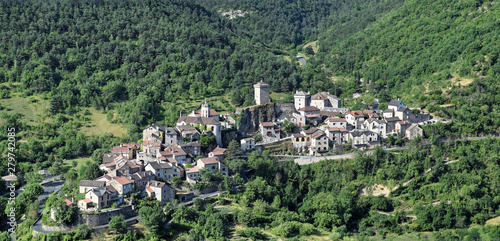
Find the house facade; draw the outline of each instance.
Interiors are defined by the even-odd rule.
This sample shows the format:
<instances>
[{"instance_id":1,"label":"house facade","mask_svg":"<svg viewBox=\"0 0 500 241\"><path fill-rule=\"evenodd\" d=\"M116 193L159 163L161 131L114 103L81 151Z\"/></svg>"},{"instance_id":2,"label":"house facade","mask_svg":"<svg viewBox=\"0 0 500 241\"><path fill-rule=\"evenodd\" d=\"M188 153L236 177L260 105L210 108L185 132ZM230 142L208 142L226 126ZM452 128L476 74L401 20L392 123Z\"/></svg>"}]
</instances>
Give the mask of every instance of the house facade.
<instances>
[{"instance_id":1,"label":"house facade","mask_svg":"<svg viewBox=\"0 0 500 241\"><path fill-rule=\"evenodd\" d=\"M147 184L145 189L144 192L147 196L152 197L156 199L162 203L170 202L174 200L175 198L175 190L167 184L163 182L151 180Z\"/></svg>"},{"instance_id":2,"label":"house facade","mask_svg":"<svg viewBox=\"0 0 500 241\"><path fill-rule=\"evenodd\" d=\"M197 162L197 166L200 168L206 168L210 170L215 173L215 172L220 171L220 173L224 175L228 175L228 169L226 165L219 161L214 157L209 157L207 158L200 158Z\"/></svg>"},{"instance_id":3,"label":"house facade","mask_svg":"<svg viewBox=\"0 0 500 241\"><path fill-rule=\"evenodd\" d=\"M251 150L255 148L255 142L254 138L245 138L240 140L241 150L246 151Z\"/></svg>"},{"instance_id":4,"label":"house facade","mask_svg":"<svg viewBox=\"0 0 500 241\"><path fill-rule=\"evenodd\" d=\"M413 124L405 130L405 136L409 139L411 140L416 138L420 136L423 136L423 129L416 124Z\"/></svg>"},{"instance_id":5,"label":"house facade","mask_svg":"<svg viewBox=\"0 0 500 241\"><path fill-rule=\"evenodd\" d=\"M110 181L109 180L109 185L113 186L120 195L123 195L129 193L133 191L133 182L127 178L126 177L116 176Z\"/></svg>"},{"instance_id":6,"label":"house facade","mask_svg":"<svg viewBox=\"0 0 500 241\"><path fill-rule=\"evenodd\" d=\"M309 106L310 106L311 98L311 96L309 92L300 91L296 91L296 92L294 95L294 106L296 110L299 110L304 107Z\"/></svg>"}]
</instances>

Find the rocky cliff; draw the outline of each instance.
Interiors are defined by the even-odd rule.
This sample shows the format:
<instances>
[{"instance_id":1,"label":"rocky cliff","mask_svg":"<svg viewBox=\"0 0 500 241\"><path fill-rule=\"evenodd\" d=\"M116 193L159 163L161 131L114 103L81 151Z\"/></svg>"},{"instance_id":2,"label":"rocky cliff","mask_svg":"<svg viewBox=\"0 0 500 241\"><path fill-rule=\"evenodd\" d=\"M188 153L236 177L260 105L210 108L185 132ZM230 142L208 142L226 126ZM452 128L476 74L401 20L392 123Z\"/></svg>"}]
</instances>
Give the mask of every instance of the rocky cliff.
<instances>
[{"instance_id":1,"label":"rocky cliff","mask_svg":"<svg viewBox=\"0 0 500 241\"><path fill-rule=\"evenodd\" d=\"M277 117L281 114L281 112L274 103L267 103L267 104L255 106L248 107L237 110L236 114L241 114L241 120L238 127L239 132L245 134L251 134L255 133L259 130L259 126L261 122L270 122L275 121Z\"/></svg>"}]
</instances>

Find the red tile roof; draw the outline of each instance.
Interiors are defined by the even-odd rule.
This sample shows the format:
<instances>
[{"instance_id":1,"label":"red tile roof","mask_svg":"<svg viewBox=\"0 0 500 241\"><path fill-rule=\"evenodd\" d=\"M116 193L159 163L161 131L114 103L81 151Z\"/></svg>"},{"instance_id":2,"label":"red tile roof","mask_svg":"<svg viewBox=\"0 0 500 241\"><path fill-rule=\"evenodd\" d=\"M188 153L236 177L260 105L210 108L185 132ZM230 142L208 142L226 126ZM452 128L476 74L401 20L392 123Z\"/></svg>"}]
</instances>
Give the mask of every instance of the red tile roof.
<instances>
[{"instance_id":1,"label":"red tile roof","mask_svg":"<svg viewBox=\"0 0 500 241\"><path fill-rule=\"evenodd\" d=\"M120 185L125 185L133 183L128 179L124 177L117 176L116 175L113 179L117 181Z\"/></svg>"},{"instance_id":2,"label":"red tile roof","mask_svg":"<svg viewBox=\"0 0 500 241\"><path fill-rule=\"evenodd\" d=\"M200 161L206 165L207 164L213 164L218 163L217 159L214 157L209 157L205 158L202 158L198 160Z\"/></svg>"},{"instance_id":3,"label":"red tile roof","mask_svg":"<svg viewBox=\"0 0 500 241\"><path fill-rule=\"evenodd\" d=\"M62 200L65 202L67 206L69 206L73 205L73 202L69 201L71 200L66 199Z\"/></svg>"},{"instance_id":4,"label":"red tile roof","mask_svg":"<svg viewBox=\"0 0 500 241\"><path fill-rule=\"evenodd\" d=\"M92 203L92 201L90 199L86 198L80 201L83 201L81 202L88 203Z\"/></svg>"},{"instance_id":5,"label":"red tile roof","mask_svg":"<svg viewBox=\"0 0 500 241\"><path fill-rule=\"evenodd\" d=\"M193 166L193 167L186 170L186 173L195 173L199 172L199 169L201 169L197 166Z\"/></svg>"},{"instance_id":6,"label":"red tile roof","mask_svg":"<svg viewBox=\"0 0 500 241\"><path fill-rule=\"evenodd\" d=\"M345 118L334 117L330 117L326 119L325 122L327 121L330 122L346 122Z\"/></svg>"},{"instance_id":7,"label":"red tile roof","mask_svg":"<svg viewBox=\"0 0 500 241\"><path fill-rule=\"evenodd\" d=\"M364 117L364 114L360 111L351 111L350 114L355 117L357 118L362 117Z\"/></svg>"},{"instance_id":8,"label":"red tile roof","mask_svg":"<svg viewBox=\"0 0 500 241\"><path fill-rule=\"evenodd\" d=\"M214 155L223 155L226 150L227 149L223 148L218 147L214 149L211 153Z\"/></svg>"},{"instance_id":9,"label":"red tile roof","mask_svg":"<svg viewBox=\"0 0 500 241\"><path fill-rule=\"evenodd\" d=\"M152 193L154 193L154 190L149 187L147 187L145 188L147 192Z\"/></svg>"},{"instance_id":10,"label":"red tile roof","mask_svg":"<svg viewBox=\"0 0 500 241\"><path fill-rule=\"evenodd\" d=\"M322 132L318 132L311 137L315 139L322 136L325 134Z\"/></svg>"},{"instance_id":11,"label":"red tile roof","mask_svg":"<svg viewBox=\"0 0 500 241\"><path fill-rule=\"evenodd\" d=\"M338 132L336 131L341 132L346 132L348 131L344 128L332 127L327 129L329 130L327 131L332 132Z\"/></svg>"},{"instance_id":12,"label":"red tile roof","mask_svg":"<svg viewBox=\"0 0 500 241\"><path fill-rule=\"evenodd\" d=\"M272 122L263 122L260 124L264 127L272 127L276 125Z\"/></svg>"}]
</instances>

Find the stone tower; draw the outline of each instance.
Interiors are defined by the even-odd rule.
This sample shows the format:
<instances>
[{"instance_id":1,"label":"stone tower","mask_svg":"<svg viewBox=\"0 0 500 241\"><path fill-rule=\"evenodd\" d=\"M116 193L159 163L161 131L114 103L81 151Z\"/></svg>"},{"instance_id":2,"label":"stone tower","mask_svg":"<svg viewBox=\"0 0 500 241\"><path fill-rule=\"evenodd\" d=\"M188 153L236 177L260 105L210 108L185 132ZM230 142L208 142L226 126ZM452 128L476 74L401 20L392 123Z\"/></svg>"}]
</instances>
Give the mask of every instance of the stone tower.
<instances>
[{"instance_id":1,"label":"stone tower","mask_svg":"<svg viewBox=\"0 0 500 241\"><path fill-rule=\"evenodd\" d=\"M201 106L201 117L204 117L209 118L210 116L210 107L206 100L206 99L205 97L205 101Z\"/></svg>"},{"instance_id":2,"label":"stone tower","mask_svg":"<svg viewBox=\"0 0 500 241\"><path fill-rule=\"evenodd\" d=\"M266 83L261 80L261 81L254 85L255 96L255 100L257 105L262 105L267 103L270 102L269 97L270 89L270 85Z\"/></svg>"},{"instance_id":3,"label":"stone tower","mask_svg":"<svg viewBox=\"0 0 500 241\"><path fill-rule=\"evenodd\" d=\"M294 105L296 110L298 110L306 106L310 106L311 98L310 92L296 91L296 92L294 95Z\"/></svg>"}]
</instances>

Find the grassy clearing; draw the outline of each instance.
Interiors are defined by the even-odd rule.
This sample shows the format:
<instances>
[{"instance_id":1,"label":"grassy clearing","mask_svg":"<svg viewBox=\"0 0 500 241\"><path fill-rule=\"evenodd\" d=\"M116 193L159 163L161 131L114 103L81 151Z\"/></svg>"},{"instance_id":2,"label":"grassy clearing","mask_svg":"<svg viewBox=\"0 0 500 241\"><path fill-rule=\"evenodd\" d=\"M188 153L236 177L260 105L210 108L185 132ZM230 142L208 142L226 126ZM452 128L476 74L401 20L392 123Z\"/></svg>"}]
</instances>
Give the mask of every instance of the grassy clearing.
<instances>
[{"instance_id":1,"label":"grassy clearing","mask_svg":"<svg viewBox=\"0 0 500 241\"><path fill-rule=\"evenodd\" d=\"M72 167L73 161L76 161L77 163L76 170L79 170L81 166L83 166L86 162L91 160L91 158L89 157L80 157L82 158L78 158L65 160L62 162Z\"/></svg>"},{"instance_id":2,"label":"grassy clearing","mask_svg":"<svg viewBox=\"0 0 500 241\"><path fill-rule=\"evenodd\" d=\"M212 97L207 98L207 101L210 106L211 109L215 109L216 111L220 113L224 112L229 111L230 108L236 108L231 102L230 96L231 95L227 94L222 96ZM181 107L184 115L188 114L193 110L199 111L201 105L206 100L202 99L190 100L185 100L181 99L176 101L175 104Z\"/></svg>"},{"instance_id":3,"label":"grassy clearing","mask_svg":"<svg viewBox=\"0 0 500 241\"><path fill-rule=\"evenodd\" d=\"M316 53L317 53L319 48L318 44L318 40L312 42L310 42L304 45L302 48L303 49L308 48L306 47L311 46L315 54Z\"/></svg>"},{"instance_id":4,"label":"grassy clearing","mask_svg":"<svg viewBox=\"0 0 500 241\"><path fill-rule=\"evenodd\" d=\"M23 115L22 120L30 123L34 123L42 121L46 111L48 110L50 104L48 100L44 100L39 96L32 96L28 98L19 96L19 93L11 93L11 98L4 99L0 99L0 105L6 109L2 110L11 113L19 113Z\"/></svg>"},{"instance_id":5,"label":"grassy clearing","mask_svg":"<svg viewBox=\"0 0 500 241\"><path fill-rule=\"evenodd\" d=\"M474 79L472 78L467 78L461 77L457 74L453 74L452 76L453 76L450 80L454 85L458 84L463 87L468 86L473 83Z\"/></svg>"},{"instance_id":6,"label":"grassy clearing","mask_svg":"<svg viewBox=\"0 0 500 241\"><path fill-rule=\"evenodd\" d=\"M293 97L291 93L283 93L271 92L270 94L270 98L271 98L273 102L279 103L283 103L287 102L286 100L288 99L293 101Z\"/></svg>"},{"instance_id":7,"label":"grassy clearing","mask_svg":"<svg viewBox=\"0 0 500 241\"><path fill-rule=\"evenodd\" d=\"M492 225L492 226L496 225L500 225L500 216L492 219L490 219L486 221L486 225Z\"/></svg>"},{"instance_id":8,"label":"grassy clearing","mask_svg":"<svg viewBox=\"0 0 500 241\"><path fill-rule=\"evenodd\" d=\"M87 116L91 120L85 123L80 129L83 133L84 131L87 136L100 135L107 133L111 133L115 136L121 136L125 134L126 130L123 125L119 124L110 123L106 118L106 114L100 112L93 108L88 108L91 114L91 115Z\"/></svg>"}]
</instances>

